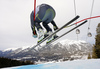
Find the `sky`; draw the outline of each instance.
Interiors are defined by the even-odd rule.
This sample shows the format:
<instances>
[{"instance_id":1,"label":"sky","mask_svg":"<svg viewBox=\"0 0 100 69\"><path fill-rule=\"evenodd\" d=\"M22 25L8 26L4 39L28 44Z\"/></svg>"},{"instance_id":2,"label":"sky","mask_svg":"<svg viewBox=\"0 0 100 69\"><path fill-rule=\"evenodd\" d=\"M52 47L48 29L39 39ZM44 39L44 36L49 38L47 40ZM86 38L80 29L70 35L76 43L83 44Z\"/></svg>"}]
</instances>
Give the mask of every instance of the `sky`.
<instances>
[{"instance_id":1,"label":"sky","mask_svg":"<svg viewBox=\"0 0 100 69\"><path fill-rule=\"evenodd\" d=\"M36 44L38 39L32 37L32 31L30 25L30 14L31 12L34 8L34 0L0 0L0 50L3 50L9 48L14 48L26 46L32 46ZM69 21L73 18L75 17L75 11L74 4L74 0L37 0L36 6L44 3L47 4L51 5L55 10L56 12L56 17L54 19L59 28L63 25ZM88 30L92 33L92 37L87 37L87 33L89 24L89 19L88 22L86 24L78 28L79 30L80 28L80 34L78 36L78 40L83 40L88 42L92 44L95 44L96 26L97 28L98 23L100 23L100 18L95 18L97 19L91 19L90 26L90 30ZM90 17L90 16L92 5L93 0L75 0L76 8L76 14L80 16L80 18L76 21L79 21L86 18ZM94 0L94 4L92 14L92 16L99 16L100 14L100 0ZM60 39L58 41L66 39L73 40L77 40L77 36L75 32L76 31L72 31L72 32L68 34ZM65 32L71 29L72 27L68 28L66 28L56 34L59 35L60 35ZM51 26L53 25L49 24L51 28L53 27ZM75 27L74 25L73 27ZM44 30L45 32L45 29Z\"/></svg>"}]
</instances>

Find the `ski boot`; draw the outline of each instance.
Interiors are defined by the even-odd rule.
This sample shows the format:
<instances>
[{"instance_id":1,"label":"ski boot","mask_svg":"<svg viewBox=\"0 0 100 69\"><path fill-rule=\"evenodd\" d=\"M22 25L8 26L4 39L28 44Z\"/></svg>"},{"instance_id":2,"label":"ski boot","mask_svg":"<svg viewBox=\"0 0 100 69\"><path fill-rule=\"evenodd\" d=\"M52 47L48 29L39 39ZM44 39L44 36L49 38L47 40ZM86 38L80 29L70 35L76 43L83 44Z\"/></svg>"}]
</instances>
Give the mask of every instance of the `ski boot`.
<instances>
[{"instance_id":1,"label":"ski boot","mask_svg":"<svg viewBox=\"0 0 100 69\"><path fill-rule=\"evenodd\" d=\"M45 38L50 35L46 32L44 34L44 38Z\"/></svg>"},{"instance_id":2,"label":"ski boot","mask_svg":"<svg viewBox=\"0 0 100 69\"><path fill-rule=\"evenodd\" d=\"M54 31L56 31L58 28L59 27L53 26ZM58 37L55 33L54 38L54 39Z\"/></svg>"},{"instance_id":3,"label":"ski boot","mask_svg":"<svg viewBox=\"0 0 100 69\"><path fill-rule=\"evenodd\" d=\"M54 39L54 35L49 38L48 39L46 43L47 44L53 40ZM48 36L52 34L52 31L49 31L47 34Z\"/></svg>"},{"instance_id":4,"label":"ski boot","mask_svg":"<svg viewBox=\"0 0 100 69\"><path fill-rule=\"evenodd\" d=\"M39 34L38 39L38 43L44 39L44 30L43 29L39 29L38 34Z\"/></svg>"},{"instance_id":5,"label":"ski boot","mask_svg":"<svg viewBox=\"0 0 100 69\"><path fill-rule=\"evenodd\" d=\"M44 38L45 38L50 35L46 32L45 31ZM54 38L54 39L58 37L55 33Z\"/></svg>"},{"instance_id":6,"label":"ski boot","mask_svg":"<svg viewBox=\"0 0 100 69\"><path fill-rule=\"evenodd\" d=\"M58 37L55 33L54 38L54 39Z\"/></svg>"},{"instance_id":7,"label":"ski boot","mask_svg":"<svg viewBox=\"0 0 100 69\"><path fill-rule=\"evenodd\" d=\"M59 27L53 26L54 31L56 31L58 28Z\"/></svg>"}]
</instances>

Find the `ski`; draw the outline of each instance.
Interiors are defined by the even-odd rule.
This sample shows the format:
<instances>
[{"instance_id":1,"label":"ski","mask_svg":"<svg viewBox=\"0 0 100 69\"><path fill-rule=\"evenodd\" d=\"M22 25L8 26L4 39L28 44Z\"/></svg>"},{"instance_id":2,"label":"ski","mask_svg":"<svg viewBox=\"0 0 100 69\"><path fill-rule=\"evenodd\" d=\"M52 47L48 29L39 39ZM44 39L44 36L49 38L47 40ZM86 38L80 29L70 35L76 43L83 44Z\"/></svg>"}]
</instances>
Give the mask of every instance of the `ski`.
<instances>
[{"instance_id":1,"label":"ski","mask_svg":"<svg viewBox=\"0 0 100 69\"><path fill-rule=\"evenodd\" d=\"M42 40L38 43L36 44L38 45L33 46L33 48L31 49L33 49L39 45L47 39L51 37L51 36L55 34L67 26L79 18L81 16L76 15L78 16L75 17L64 25L60 28L58 29L53 33Z\"/></svg>"},{"instance_id":2,"label":"ski","mask_svg":"<svg viewBox=\"0 0 100 69\"><path fill-rule=\"evenodd\" d=\"M48 36L38 43L38 45L45 41L46 39L50 38L50 37L58 32L73 22L79 18L79 16L77 16L70 21L64 25L60 28L55 31L55 32Z\"/></svg>"},{"instance_id":3,"label":"ski","mask_svg":"<svg viewBox=\"0 0 100 69\"><path fill-rule=\"evenodd\" d=\"M50 42L45 45L48 45L62 37L67 34L79 27L86 23L87 21L86 19L85 21L73 28L60 36L56 38Z\"/></svg>"}]
</instances>

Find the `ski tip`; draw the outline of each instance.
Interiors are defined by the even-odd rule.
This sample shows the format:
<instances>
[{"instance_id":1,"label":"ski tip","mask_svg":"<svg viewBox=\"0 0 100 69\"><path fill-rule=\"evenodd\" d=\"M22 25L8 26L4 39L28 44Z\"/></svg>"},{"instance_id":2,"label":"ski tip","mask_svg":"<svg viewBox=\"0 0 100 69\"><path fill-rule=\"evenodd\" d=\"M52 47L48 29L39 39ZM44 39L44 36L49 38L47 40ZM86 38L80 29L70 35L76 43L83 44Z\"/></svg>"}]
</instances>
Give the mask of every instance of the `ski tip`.
<instances>
[{"instance_id":1,"label":"ski tip","mask_svg":"<svg viewBox=\"0 0 100 69\"><path fill-rule=\"evenodd\" d=\"M88 22L88 20L85 20L85 22Z\"/></svg>"},{"instance_id":2,"label":"ski tip","mask_svg":"<svg viewBox=\"0 0 100 69\"><path fill-rule=\"evenodd\" d=\"M78 15L75 17L79 18L81 16Z\"/></svg>"},{"instance_id":3,"label":"ski tip","mask_svg":"<svg viewBox=\"0 0 100 69\"><path fill-rule=\"evenodd\" d=\"M86 20L82 23L85 23L89 21Z\"/></svg>"}]
</instances>

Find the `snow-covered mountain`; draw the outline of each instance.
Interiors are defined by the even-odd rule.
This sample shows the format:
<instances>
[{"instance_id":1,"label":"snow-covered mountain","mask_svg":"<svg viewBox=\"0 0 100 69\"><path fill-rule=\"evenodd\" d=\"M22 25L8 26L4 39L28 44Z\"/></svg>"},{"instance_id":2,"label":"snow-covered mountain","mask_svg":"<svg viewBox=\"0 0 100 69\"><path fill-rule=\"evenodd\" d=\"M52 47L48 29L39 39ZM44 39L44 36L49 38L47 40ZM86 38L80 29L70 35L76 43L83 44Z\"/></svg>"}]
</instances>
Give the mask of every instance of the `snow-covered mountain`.
<instances>
[{"instance_id":1,"label":"snow-covered mountain","mask_svg":"<svg viewBox=\"0 0 100 69\"><path fill-rule=\"evenodd\" d=\"M44 46L40 47L40 46L35 48L35 49L31 46L24 47L20 48L7 49L3 51L0 54L1 55L3 53L8 52L10 53L3 54L3 56L11 58L24 60L28 60L39 61L37 60L44 61L50 61L62 59L64 60L68 60L71 59L69 60L80 59L86 59L88 54L92 52L92 45L84 41L67 40L62 40L64 41L61 41L57 43L46 46Z\"/></svg>"},{"instance_id":2,"label":"snow-covered mountain","mask_svg":"<svg viewBox=\"0 0 100 69\"><path fill-rule=\"evenodd\" d=\"M0 51L0 56L6 56L11 53L13 52L14 53L15 51L16 54L20 52L25 49L30 48L32 47L30 46L23 46L25 47L17 48L8 48L2 51Z\"/></svg>"}]
</instances>

